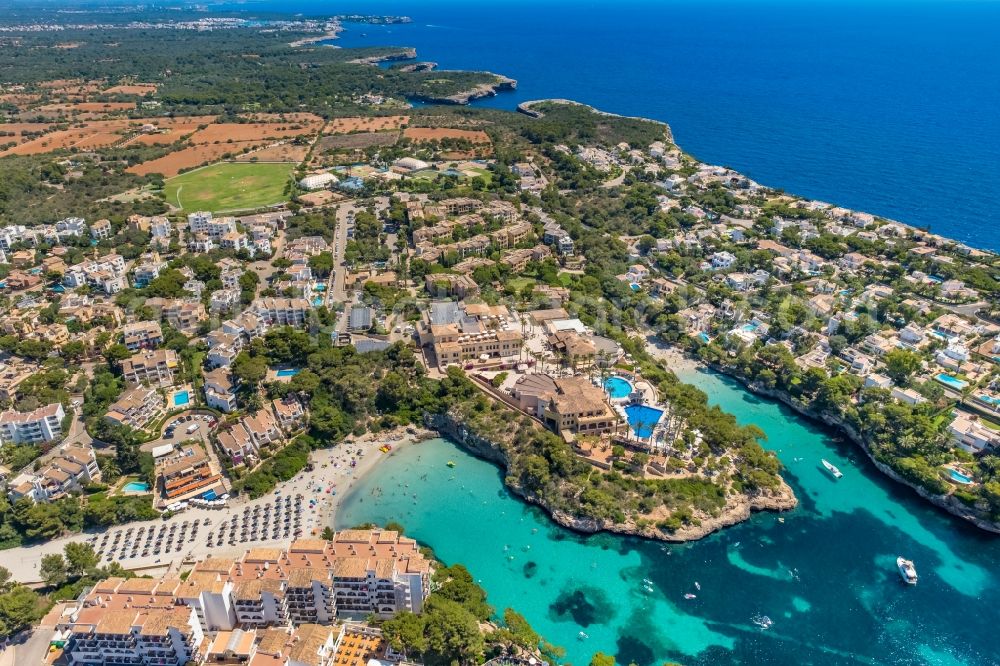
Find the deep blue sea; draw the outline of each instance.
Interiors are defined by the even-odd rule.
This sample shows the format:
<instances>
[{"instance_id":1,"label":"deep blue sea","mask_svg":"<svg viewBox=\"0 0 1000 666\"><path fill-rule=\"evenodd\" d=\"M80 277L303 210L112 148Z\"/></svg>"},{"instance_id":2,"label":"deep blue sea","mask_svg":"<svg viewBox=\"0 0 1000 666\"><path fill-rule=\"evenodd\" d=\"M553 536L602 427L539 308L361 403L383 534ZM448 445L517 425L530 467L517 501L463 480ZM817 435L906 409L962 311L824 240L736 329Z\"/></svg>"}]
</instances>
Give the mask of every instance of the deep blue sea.
<instances>
[{"instance_id":1,"label":"deep blue sea","mask_svg":"<svg viewBox=\"0 0 1000 666\"><path fill-rule=\"evenodd\" d=\"M266 0L239 4L242 8L320 14L348 12L409 15L413 24L388 26L351 25L338 42L344 46L373 45L415 46L420 59L436 61L443 68L488 69L518 79L519 90L479 103L513 109L519 101L549 97L568 97L614 112L668 121L679 145L703 161L734 167L766 185L886 216L986 248L1000 249L1000 104L1000 2L937 0L896 1L624 0L616 3L510 0L380 0L336 2Z\"/></svg>"}]
</instances>

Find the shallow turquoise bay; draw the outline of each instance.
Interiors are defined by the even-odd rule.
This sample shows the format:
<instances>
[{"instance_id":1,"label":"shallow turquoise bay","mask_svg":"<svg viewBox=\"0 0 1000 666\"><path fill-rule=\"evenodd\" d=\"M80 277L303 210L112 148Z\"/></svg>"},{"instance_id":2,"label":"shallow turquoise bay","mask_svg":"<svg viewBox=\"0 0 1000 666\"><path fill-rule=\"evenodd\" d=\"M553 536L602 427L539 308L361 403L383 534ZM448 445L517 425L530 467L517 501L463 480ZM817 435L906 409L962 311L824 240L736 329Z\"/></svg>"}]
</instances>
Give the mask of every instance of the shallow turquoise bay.
<instances>
[{"instance_id":1,"label":"shallow turquoise bay","mask_svg":"<svg viewBox=\"0 0 1000 666\"><path fill-rule=\"evenodd\" d=\"M505 492L500 471L444 440L434 440L394 453L351 492L337 518L337 527L396 520L445 562L463 562L486 589L495 608L515 607L549 640L567 649L567 661L582 666L597 649L615 655L620 664L657 665L670 658L691 664L1000 664L1000 639L995 628L1000 617L1000 539L969 527L925 504L910 491L884 479L853 445L836 441L774 403L756 398L728 379L705 372L681 376L706 391L713 403L764 429L786 468L784 475L800 498L800 506L779 523L775 514L758 514L747 522L692 544L670 545L609 535L581 536L554 525L541 511L525 505ZM902 586L893 563L899 553L913 559L921 576L914 588ZM835 482L820 466L824 457L844 471L844 478ZM774 623L765 631L751 621L764 614ZM644 578L652 583L652 593L644 589Z\"/></svg>"}]
</instances>

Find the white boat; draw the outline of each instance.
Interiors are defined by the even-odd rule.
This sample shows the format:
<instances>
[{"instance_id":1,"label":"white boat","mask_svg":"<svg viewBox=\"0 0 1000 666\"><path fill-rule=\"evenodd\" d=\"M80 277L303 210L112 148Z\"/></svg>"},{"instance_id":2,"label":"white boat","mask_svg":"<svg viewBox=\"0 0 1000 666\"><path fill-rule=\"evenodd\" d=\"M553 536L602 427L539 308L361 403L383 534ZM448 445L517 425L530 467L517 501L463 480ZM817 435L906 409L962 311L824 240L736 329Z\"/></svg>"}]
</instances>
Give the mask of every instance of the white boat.
<instances>
[{"instance_id":1,"label":"white boat","mask_svg":"<svg viewBox=\"0 0 1000 666\"><path fill-rule=\"evenodd\" d=\"M821 460L823 466L835 477L833 478L839 479L843 476L842 472L835 466L831 463L824 459Z\"/></svg>"},{"instance_id":2,"label":"white boat","mask_svg":"<svg viewBox=\"0 0 1000 666\"><path fill-rule=\"evenodd\" d=\"M581 630L578 634L578 639L581 640L585 640L589 638L589 635L582 631Z\"/></svg>"},{"instance_id":3,"label":"white boat","mask_svg":"<svg viewBox=\"0 0 1000 666\"><path fill-rule=\"evenodd\" d=\"M901 577L906 584L915 585L919 579L913 562L900 556L896 560L897 567Z\"/></svg>"},{"instance_id":4,"label":"white boat","mask_svg":"<svg viewBox=\"0 0 1000 666\"><path fill-rule=\"evenodd\" d=\"M686 593L685 595L684 593L684 598L689 600L692 599L696 598L696 595L690 593Z\"/></svg>"}]
</instances>

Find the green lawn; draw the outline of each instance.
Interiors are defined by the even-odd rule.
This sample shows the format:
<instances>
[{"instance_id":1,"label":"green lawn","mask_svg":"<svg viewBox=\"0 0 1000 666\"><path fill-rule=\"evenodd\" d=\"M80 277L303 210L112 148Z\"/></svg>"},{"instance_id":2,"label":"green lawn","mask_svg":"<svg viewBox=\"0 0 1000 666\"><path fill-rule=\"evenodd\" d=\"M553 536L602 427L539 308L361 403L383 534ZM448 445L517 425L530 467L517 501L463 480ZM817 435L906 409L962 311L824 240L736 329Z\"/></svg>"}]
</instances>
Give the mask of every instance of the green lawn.
<instances>
[{"instance_id":1,"label":"green lawn","mask_svg":"<svg viewBox=\"0 0 1000 666\"><path fill-rule=\"evenodd\" d=\"M287 201L285 186L295 165L288 163L220 163L173 177L165 182L166 201L186 212L205 210L215 213L253 209Z\"/></svg>"}]
</instances>

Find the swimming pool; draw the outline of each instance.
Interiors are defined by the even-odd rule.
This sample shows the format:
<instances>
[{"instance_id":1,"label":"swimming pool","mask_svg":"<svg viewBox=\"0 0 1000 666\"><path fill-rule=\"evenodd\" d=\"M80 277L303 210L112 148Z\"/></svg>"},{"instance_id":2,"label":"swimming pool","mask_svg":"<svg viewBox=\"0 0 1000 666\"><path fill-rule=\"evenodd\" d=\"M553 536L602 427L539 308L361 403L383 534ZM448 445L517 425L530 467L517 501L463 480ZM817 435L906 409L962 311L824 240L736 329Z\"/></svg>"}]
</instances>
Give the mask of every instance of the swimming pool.
<instances>
[{"instance_id":1,"label":"swimming pool","mask_svg":"<svg viewBox=\"0 0 1000 666\"><path fill-rule=\"evenodd\" d=\"M302 369L292 368L290 369L286 369L278 370L276 374L277 377L289 377L294 376L299 373Z\"/></svg>"},{"instance_id":2,"label":"swimming pool","mask_svg":"<svg viewBox=\"0 0 1000 666\"><path fill-rule=\"evenodd\" d=\"M314 286L314 290L317 291L322 292L326 290L326 285L324 284L319 284Z\"/></svg>"},{"instance_id":3,"label":"swimming pool","mask_svg":"<svg viewBox=\"0 0 1000 666\"><path fill-rule=\"evenodd\" d=\"M704 332L702 332L698 334L698 337L703 343L707 344L711 341L710 340L709 336Z\"/></svg>"},{"instance_id":4,"label":"swimming pool","mask_svg":"<svg viewBox=\"0 0 1000 666\"><path fill-rule=\"evenodd\" d=\"M744 332L753 333L759 328L759 325L755 323L746 323L741 328Z\"/></svg>"},{"instance_id":5,"label":"swimming pool","mask_svg":"<svg viewBox=\"0 0 1000 666\"><path fill-rule=\"evenodd\" d=\"M633 292L637 292L640 291L641 287L640 285L636 283L632 283L631 285L630 283L630 287Z\"/></svg>"},{"instance_id":6,"label":"swimming pool","mask_svg":"<svg viewBox=\"0 0 1000 666\"><path fill-rule=\"evenodd\" d=\"M174 394L173 399L174 405L178 407L187 405L190 401L189 391L183 390L185 391L179 391Z\"/></svg>"},{"instance_id":7,"label":"swimming pool","mask_svg":"<svg viewBox=\"0 0 1000 666\"><path fill-rule=\"evenodd\" d=\"M626 407L625 410L628 422L635 434L641 438L648 438L652 435L654 428L658 423L663 414L663 410L645 405L634 404Z\"/></svg>"},{"instance_id":8,"label":"swimming pool","mask_svg":"<svg viewBox=\"0 0 1000 666\"><path fill-rule=\"evenodd\" d=\"M977 397L983 403L995 406L1000 406L1000 398L994 398L988 395L984 394Z\"/></svg>"},{"instance_id":9,"label":"swimming pool","mask_svg":"<svg viewBox=\"0 0 1000 666\"><path fill-rule=\"evenodd\" d=\"M323 303L323 298L321 297L316 297L313 301L313 306L317 307L322 305Z\"/></svg>"},{"instance_id":10,"label":"swimming pool","mask_svg":"<svg viewBox=\"0 0 1000 666\"><path fill-rule=\"evenodd\" d=\"M615 376L607 378L604 382L604 388L608 393L610 398L617 400L627 398L633 392L633 386L629 381L621 377Z\"/></svg>"},{"instance_id":11,"label":"swimming pool","mask_svg":"<svg viewBox=\"0 0 1000 666\"><path fill-rule=\"evenodd\" d=\"M951 375L945 373L941 373L936 376L937 381L949 387L960 391L968 386L968 382L959 379Z\"/></svg>"},{"instance_id":12,"label":"swimming pool","mask_svg":"<svg viewBox=\"0 0 1000 666\"><path fill-rule=\"evenodd\" d=\"M134 481L132 481L125 484L122 488L123 492L138 493L144 493L149 491L150 487L147 483Z\"/></svg>"},{"instance_id":13,"label":"swimming pool","mask_svg":"<svg viewBox=\"0 0 1000 666\"><path fill-rule=\"evenodd\" d=\"M954 469L949 468L949 474L951 479L962 485L968 485L973 483L973 479L970 477Z\"/></svg>"}]
</instances>

